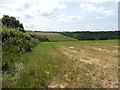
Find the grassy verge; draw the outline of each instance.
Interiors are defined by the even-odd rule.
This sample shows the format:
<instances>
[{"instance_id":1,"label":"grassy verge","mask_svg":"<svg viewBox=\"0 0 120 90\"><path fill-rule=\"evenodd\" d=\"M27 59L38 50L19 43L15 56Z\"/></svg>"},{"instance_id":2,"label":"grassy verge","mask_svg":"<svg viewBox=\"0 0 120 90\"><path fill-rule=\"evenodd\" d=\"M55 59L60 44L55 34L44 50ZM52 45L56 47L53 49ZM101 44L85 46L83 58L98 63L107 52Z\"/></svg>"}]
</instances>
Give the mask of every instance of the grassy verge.
<instances>
[{"instance_id":1,"label":"grassy verge","mask_svg":"<svg viewBox=\"0 0 120 90\"><path fill-rule=\"evenodd\" d=\"M25 54L21 55L21 58L24 64L21 65L21 69L23 70L19 70L17 73L17 75L13 76L13 79L12 79L8 77L10 76L6 77L7 75L4 76L7 78L4 78L6 81L2 83L6 83L3 85L8 85L10 87L30 87L28 88L33 87L37 87L35 88L40 87L38 88L45 87L43 88L47 87L47 86L50 82L53 76L57 75L59 72L60 67L62 67L62 64L66 62L67 62L67 58L60 52L56 46L56 44L52 43L42 43L40 44L34 48L32 52L24 53ZM16 67L20 68L20 65L16 66Z\"/></svg>"}]
</instances>

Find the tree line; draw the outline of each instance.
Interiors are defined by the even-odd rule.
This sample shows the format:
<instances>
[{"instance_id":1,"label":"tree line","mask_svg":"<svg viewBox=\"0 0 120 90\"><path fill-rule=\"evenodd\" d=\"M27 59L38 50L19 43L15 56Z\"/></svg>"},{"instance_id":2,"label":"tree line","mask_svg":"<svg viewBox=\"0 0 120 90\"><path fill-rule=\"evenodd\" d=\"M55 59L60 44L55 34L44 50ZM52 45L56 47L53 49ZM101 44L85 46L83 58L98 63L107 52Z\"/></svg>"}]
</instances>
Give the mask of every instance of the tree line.
<instances>
[{"instance_id":1,"label":"tree line","mask_svg":"<svg viewBox=\"0 0 120 90\"><path fill-rule=\"evenodd\" d=\"M114 39L120 39L120 35L119 37L120 33L120 31L104 31L94 32L86 31L82 31L80 32L61 32L61 34L74 38L80 40L101 40Z\"/></svg>"}]
</instances>

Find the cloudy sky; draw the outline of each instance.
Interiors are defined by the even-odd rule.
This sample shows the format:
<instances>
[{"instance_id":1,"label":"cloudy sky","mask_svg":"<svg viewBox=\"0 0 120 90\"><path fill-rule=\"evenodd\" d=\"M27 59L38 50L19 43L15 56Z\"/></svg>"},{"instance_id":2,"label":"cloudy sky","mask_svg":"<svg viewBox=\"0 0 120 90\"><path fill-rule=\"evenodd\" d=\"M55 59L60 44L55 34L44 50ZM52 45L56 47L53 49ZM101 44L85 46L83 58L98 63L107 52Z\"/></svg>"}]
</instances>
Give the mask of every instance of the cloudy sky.
<instances>
[{"instance_id":1,"label":"cloudy sky","mask_svg":"<svg viewBox=\"0 0 120 90\"><path fill-rule=\"evenodd\" d=\"M22 22L26 30L30 30L50 31L90 31L113 30L117 30L118 26L118 1L120 0L0 0L0 19L4 15L14 16L15 17Z\"/></svg>"}]
</instances>

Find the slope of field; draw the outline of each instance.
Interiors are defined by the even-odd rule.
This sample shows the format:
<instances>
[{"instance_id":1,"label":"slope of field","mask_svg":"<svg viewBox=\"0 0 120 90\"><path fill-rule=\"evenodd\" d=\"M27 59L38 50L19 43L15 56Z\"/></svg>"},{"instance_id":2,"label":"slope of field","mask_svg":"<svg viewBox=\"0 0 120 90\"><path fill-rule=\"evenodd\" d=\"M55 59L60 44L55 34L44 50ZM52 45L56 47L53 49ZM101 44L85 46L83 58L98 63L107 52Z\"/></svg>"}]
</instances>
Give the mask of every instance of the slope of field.
<instances>
[{"instance_id":1,"label":"slope of field","mask_svg":"<svg viewBox=\"0 0 120 90\"><path fill-rule=\"evenodd\" d=\"M48 38L50 42L51 41L72 41L77 39L70 38L72 37L65 36L61 34L58 33L54 33L50 32L52 33L48 32L50 33L46 32L27 32L38 36L43 36Z\"/></svg>"},{"instance_id":2,"label":"slope of field","mask_svg":"<svg viewBox=\"0 0 120 90\"><path fill-rule=\"evenodd\" d=\"M116 40L108 40L102 41L80 41L60 42L43 42L34 48L32 52L27 53L23 54L21 58L24 62L25 63L16 64L17 72L15 76L12 76L12 78L8 75L5 76L3 83L4 87L20 87L26 88L24 87L32 88L30 87L37 88L41 88L41 87L45 88L49 87L50 88L88 88L92 87L93 88L97 87L110 88L117 88L118 86L118 41Z\"/></svg>"}]
</instances>

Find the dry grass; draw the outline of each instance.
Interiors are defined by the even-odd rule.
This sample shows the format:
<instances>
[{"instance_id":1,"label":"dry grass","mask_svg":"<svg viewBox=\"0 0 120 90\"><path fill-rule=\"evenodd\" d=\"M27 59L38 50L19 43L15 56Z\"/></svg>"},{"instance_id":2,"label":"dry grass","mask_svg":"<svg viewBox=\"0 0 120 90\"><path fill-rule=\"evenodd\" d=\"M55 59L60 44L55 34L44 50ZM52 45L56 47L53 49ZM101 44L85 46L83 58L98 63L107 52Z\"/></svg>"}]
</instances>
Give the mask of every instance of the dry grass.
<instances>
[{"instance_id":1,"label":"dry grass","mask_svg":"<svg viewBox=\"0 0 120 90\"><path fill-rule=\"evenodd\" d=\"M80 46L76 47L72 46L69 47L63 46L62 45L60 49L71 61L67 63L63 69L61 69L61 74L55 77L49 86L51 88L63 88L67 87L71 88L78 87L85 87L83 88L90 87L96 87L113 88L117 88L118 86L118 61L117 56L118 58L118 52L117 50L113 50L106 47L103 48L102 46L91 46L87 45L89 46ZM119 46L114 46L117 47Z\"/></svg>"}]
</instances>

